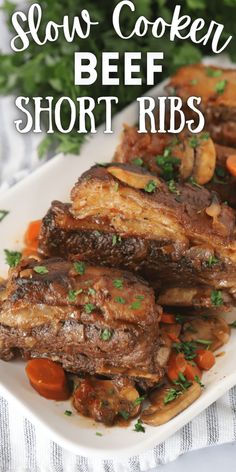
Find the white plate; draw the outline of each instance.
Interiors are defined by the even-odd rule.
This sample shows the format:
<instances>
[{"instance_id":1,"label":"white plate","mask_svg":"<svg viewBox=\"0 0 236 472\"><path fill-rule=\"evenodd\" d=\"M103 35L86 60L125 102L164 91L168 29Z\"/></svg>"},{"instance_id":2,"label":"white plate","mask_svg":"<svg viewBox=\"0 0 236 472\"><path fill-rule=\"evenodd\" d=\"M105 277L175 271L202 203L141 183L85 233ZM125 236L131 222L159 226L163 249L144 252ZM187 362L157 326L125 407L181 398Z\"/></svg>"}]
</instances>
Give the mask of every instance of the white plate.
<instances>
[{"instance_id":1,"label":"white plate","mask_svg":"<svg viewBox=\"0 0 236 472\"><path fill-rule=\"evenodd\" d=\"M20 361L7 362L0 361L0 392L8 399L18 403L25 413L34 423L44 427L48 434L61 445L77 454L101 456L107 458L120 456L130 456L151 448L169 437L223 394L236 383L235 361L236 357L236 332L233 332L230 341L225 347L225 355L217 359L216 365L204 378L205 389L201 397L185 411L165 425L158 427L146 427L146 434L133 432L133 424L126 428L106 428L89 420L76 415L70 417L64 416L64 411L71 408L70 402L59 403L43 399L31 388L24 372L24 364ZM53 199L68 201L70 190L80 174L96 162L109 161L113 155L123 123L134 124L137 116L137 109L136 104L132 104L115 118L113 123L115 131L113 135L103 135L102 130L87 141L79 157L71 156L58 156L26 178L6 193L0 201L0 208L10 211L9 215L0 223L0 275L6 275L7 269L4 261L3 248L20 249L22 245L22 236L29 221L40 218L44 215ZM153 96L159 96L163 94L163 83L148 93ZM95 432L101 432L103 436L97 436Z\"/></svg>"}]
</instances>

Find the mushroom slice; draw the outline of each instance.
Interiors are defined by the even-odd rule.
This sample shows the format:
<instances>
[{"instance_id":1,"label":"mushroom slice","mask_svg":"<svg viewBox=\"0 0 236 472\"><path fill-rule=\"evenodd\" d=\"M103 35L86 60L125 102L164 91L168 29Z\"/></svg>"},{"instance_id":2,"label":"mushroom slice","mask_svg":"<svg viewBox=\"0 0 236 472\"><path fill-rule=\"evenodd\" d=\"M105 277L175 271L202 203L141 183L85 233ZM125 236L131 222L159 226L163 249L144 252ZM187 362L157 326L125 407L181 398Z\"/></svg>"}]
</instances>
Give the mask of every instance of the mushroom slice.
<instances>
[{"instance_id":1,"label":"mushroom slice","mask_svg":"<svg viewBox=\"0 0 236 472\"><path fill-rule=\"evenodd\" d=\"M117 378L113 380L103 380L93 377L87 377L79 381L73 395L73 403L76 410L83 415L93 418L96 421L101 422L109 426L113 425L118 420L122 418L127 420L136 416L139 414L141 407L141 400L139 400L139 394L132 382L125 378Z\"/></svg>"},{"instance_id":2,"label":"mushroom slice","mask_svg":"<svg viewBox=\"0 0 236 472\"><path fill-rule=\"evenodd\" d=\"M193 172L193 177L199 185L204 185L207 183L213 178L216 165L216 150L213 142L211 138L205 139L200 138L199 145L196 146L195 151L196 152L195 156L195 160Z\"/></svg>"},{"instance_id":3,"label":"mushroom slice","mask_svg":"<svg viewBox=\"0 0 236 472\"><path fill-rule=\"evenodd\" d=\"M188 140L184 139L178 144L173 148L173 155L181 160L180 169L179 168L180 174L183 180L187 180L192 175L194 164L194 152L193 148L189 145Z\"/></svg>"},{"instance_id":4,"label":"mushroom slice","mask_svg":"<svg viewBox=\"0 0 236 472\"><path fill-rule=\"evenodd\" d=\"M186 409L189 406L201 395L201 387L198 382L193 382L191 386L187 389L183 391L178 391L174 389L170 386L165 386L156 391L151 394L150 398L151 406L150 406L142 412L141 419L144 423L154 426L158 426L168 422L170 420ZM165 400L170 393L171 389L177 391L177 395L175 399L166 403Z\"/></svg>"},{"instance_id":5,"label":"mushroom slice","mask_svg":"<svg viewBox=\"0 0 236 472\"><path fill-rule=\"evenodd\" d=\"M155 183L157 188L161 186L161 183L159 179L154 176L150 174L142 173L139 171L136 172L131 170L124 169L120 167L116 166L112 166L108 167L107 171L120 181L134 188L143 190L150 182L154 182Z\"/></svg>"},{"instance_id":6,"label":"mushroom slice","mask_svg":"<svg viewBox=\"0 0 236 472\"><path fill-rule=\"evenodd\" d=\"M200 340L200 344L204 345L204 343L209 346L208 348L213 351L217 350L217 349L228 342L230 335L230 327L222 317L216 317L210 316L207 318L195 318L190 320L183 324L183 333L181 336L181 341L188 342L194 341L196 342Z\"/></svg>"}]
</instances>

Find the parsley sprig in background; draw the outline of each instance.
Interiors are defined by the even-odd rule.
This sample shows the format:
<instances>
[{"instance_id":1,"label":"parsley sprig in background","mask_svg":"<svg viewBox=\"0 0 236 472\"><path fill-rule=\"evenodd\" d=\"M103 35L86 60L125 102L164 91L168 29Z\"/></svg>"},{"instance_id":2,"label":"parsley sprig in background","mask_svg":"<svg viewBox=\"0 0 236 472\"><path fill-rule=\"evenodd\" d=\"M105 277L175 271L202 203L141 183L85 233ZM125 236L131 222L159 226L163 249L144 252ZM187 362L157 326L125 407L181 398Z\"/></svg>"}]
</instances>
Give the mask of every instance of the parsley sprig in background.
<instances>
[{"instance_id":1,"label":"parsley sprig in background","mask_svg":"<svg viewBox=\"0 0 236 472\"><path fill-rule=\"evenodd\" d=\"M57 0L41 0L40 4L43 10L42 32L46 23L51 20L60 23L64 15L69 14L71 18L79 14L82 9L86 8L90 13L93 21L99 21L100 25L93 28L89 38L68 44L61 36L56 43L49 43L41 48L32 41L27 51L6 55L0 53L0 94L16 93L22 95L31 97L38 96L55 96L55 101L63 95L68 96L76 102L76 97L88 95L96 99L103 95L114 95L119 97L119 105L113 109L114 113L123 108L146 91L145 79L146 73L145 53L149 51L164 51L163 73L158 76L159 81L173 73L180 66L197 62L201 60L202 55L211 54L210 43L206 46L197 46L188 41L178 40L174 42L169 41L168 35L160 39L155 39L150 34L144 38L134 38L126 41L119 38L113 30L111 21L113 9L119 0L65 0L61 2ZM121 87L103 87L99 78L93 86L75 86L73 74L73 59L74 51L91 51L98 57L98 77L100 77L101 51L119 51L121 56L124 51L139 51L143 53L142 69L143 85L139 87L126 86L122 85L124 73L122 63L119 72ZM182 5L182 14L189 14L193 20L199 16L205 19L207 26L212 19L225 25L223 40L229 35L234 35L236 30L235 16L236 12L236 0L185 0L177 2L162 0L134 0L136 13L131 15L129 10L125 8L122 18L122 25L130 33L136 17L143 15L152 20L159 16L163 17L167 21L171 20L174 8L177 3ZM48 135L42 142L39 148L39 155L42 156L50 150L78 154L85 136L77 133L75 129L69 134L64 135L57 132L52 135ZM4 6L10 29L10 16L17 7L10 1L6 0ZM98 106L95 111L96 125L101 124L104 120L104 108ZM236 61L235 37L226 50ZM64 109L64 123L68 123L69 110Z\"/></svg>"}]
</instances>

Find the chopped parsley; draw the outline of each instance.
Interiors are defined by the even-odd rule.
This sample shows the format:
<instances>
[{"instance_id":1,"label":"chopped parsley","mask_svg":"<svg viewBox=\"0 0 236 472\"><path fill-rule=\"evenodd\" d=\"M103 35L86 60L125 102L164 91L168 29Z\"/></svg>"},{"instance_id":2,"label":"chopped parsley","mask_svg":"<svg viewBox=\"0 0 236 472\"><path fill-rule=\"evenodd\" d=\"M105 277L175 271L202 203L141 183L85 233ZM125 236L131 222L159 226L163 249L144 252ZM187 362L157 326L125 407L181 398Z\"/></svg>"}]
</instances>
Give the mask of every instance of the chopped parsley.
<instances>
[{"instance_id":1,"label":"chopped parsley","mask_svg":"<svg viewBox=\"0 0 236 472\"><path fill-rule=\"evenodd\" d=\"M96 308L94 304L90 303L86 303L88 304L85 304L85 312L88 314L92 313Z\"/></svg>"},{"instance_id":2,"label":"chopped parsley","mask_svg":"<svg viewBox=\"0 0 236 472\"><path fill-rule=\"evenodd\" d=\"M101 331L100 339L102 339L104 341L108 341L112 338L113 334L113 331L109 330L111 329L105 328Z\"/></svg>"},{"instance_id":3,"label":"chopped parsley","mask_svg":"<svg viewBox=\"0 0 236 472\"><path fill-rule=\"evenodd\" d=\"M162 175L165 180L169 180L173 179L175 167L177 166L181 163L180 159L173 156L172 155L172 151L171 147L167 147L164 152L163 156L157 156L156 158L156 162L162 171Z\"/></svg>"},{"instance_id":4,"label":"chopped parsley","mask_svg":"<svg viewBox=\"0 0 236 472\"><path fill-rule=\"evenodd\" d=\"M96 436L102 437L103 436L102 433L98 432L96 432Z\"/></svg>"},{"instance_id":5,"label":"chopped parsley","mask_svg":"<svg viewBox=\"0 0 236 472\"><path fill-rule=\"evenodd\" d=\"M228 81L226 80L220 80L222 81L217 82L215 86L215 91L219 94L220 94L224 93L226 85L227 85Z\"/></svg>"},{"instance_id":6,"label":"chopped parsley","mask_svg":"<svg viewBox=\"0 0 236 472\"><path fill-rule=\"evenodd\" d=\"M195 149L199 144L199 141L197 137L195 136L191 136L188 141L191 148Z\"/></svg>"},{"instance_id":7,"label":"chopped parsley","mask_svg":"<svg viewBox=\"0 0 236 472\"><path fill-rule=\"evenodd\" d=\"M118 296L116 297L115 298L115 302L122 304L125 304L126 302L126 301L123 297L119 296Z\"/></svg>"},{"instance_id":8,"label":"chopped parsley","mask_svg":"<svg viewBox=\"0 0 236 472\"><path fill-rule=\"evenodd\" d=\"M0 221L1 223L4 219L9 213L9 211L4 210L0 210Z\"/></svg>"},{"instance_id":9,"label":"chopped parsley","mask_svg":"<svg viewBox=\"0 0 236 472\"><path fill-rule=\"evenodd\" d=\"M82 287L81 289L77 290L70 290L68 294L68 301L73 302L75 302L78 295L82 293L83 291Z\"/></svg>"},{"instance_id":10,"label":"chopped parsley","mask_svg":"<svg viewBox=\"0 0 236 472\"><path fill-rule=\"evenodd\" d=\"M180 191L178 190L177 189L175 181L173 179L169 181L168 184L168 188L171 193L176 193L174 194L180 195Z\"/></svg>"},{"instance_id":11,"label":"chopped parsley","mask_svg":"<svg viewBox=\"0 0 236 472\"><path fill-rule=\"evenodd\" d=\"M202 186L199 184L198 184L196 180L191 176L188 180L188 182L192 185L196 186L198 188L202 189Z\"/></svg>"},{"instance_id":12,"label":"chopped parsley","mask_svg":"<svg viewBox=\"0 0 236 472\"><path fill-rule=\"evenodd\" d=\"M36 266L33 268L34 272L36 272L38 274L43 275L48 273L49 272L47 268L44 266Z\"/></svg>"},{"instance_id":13,"label":"chopped parsley","mask_svg":"<svg viewBox=\"0 0 236 472\"><path fill-rule=\"evenodd\" d=\"M135 158L132 160L132 162L133 164L137 166L142 166L144 162L143 163L143 159L139 157Z\"/></svg>"},{"instance_id":14,"label":"chopped parsley","mask_svg":"<svg viewBox=\"0 0 236 472\"><path fill-rule=\"evenodd\" d=\"M204 385L201 381L199 377L199 376L196 375L194 378L195 381L203 388L204 388Z\"/></svg>"},{"instance_id":15,"label":"chopped parsley","mask_svg":"<svg viewBox=\"0 0 236 472\"><path fill-rule=\"evenodd\" d=\"M16 267L20 261L22 256L23 255L19 252L15 251L10 251L6 249L4 250L5 256L5 260L7 264L11 267Z\"/></svg>"},{"instance_id":16,"label":"chopped parsley","mask_svg":"<svg viewBox=\"0 0 236 472\"><path fill-rule=\"evenodd\" d=\"M93 288L89 287L88 290L88 294L90 295L94 295L92 296L96 295L96 290Z\"/></svg>"},{"instance_id":17,"label":"chopped parsley","mask_svg":"<svg viewBox=\"0 0 236 472\"><path fill-rule=\"evenodd\" d=\"M197 79L194 79L190 80L190 85L197 85L198 81Z\"/></svg>"},{"instance_id":18,"label":"chopped parsley","mask_svg":"<svg viewBox=\"0 0 236 472\"><path fill-rule=\"evenodd\" d=\"M153 193L156 189L157 187L157 183L155 181L151 180L146 184L146 185L144 189L145 191L149 193Z\"/></svg>"},{"instance_id":19,"label":"chopped parsley","mask_svg":"<svg viewBox=\"0 0 236 472\"><path fill-rule=\"evenodd\" d=\"M119 242L120 244L121 240L121 237L116 235L113 235L112 240L112 246L114 246Z\"/></svg>"},{"instance_id":20,"label":"chopped parsley","mask_svg":"<svg viewBox=\"0 0 236 472\"><path fill-rule=\"evenodd\" d=\"M185 390L189 388L192 384L192 382L187 380L183 373L180 372L178 376L178 378L175 382L174 380L174 384L178 386L183 390Z\"/></svg>"},{"instance_id":21,"label":"chopped parsley","mask_svg":"<svg viewBox=\"0 0 236 472\"><path fill-rule=\"evenodd\" d=\"M142 424L142 420L140 419L139 418L134 426L135 429L133 430L136 432L141 432L145 433L145 429Z\"/></svg>"},{"instance_id":22,"label":"chopped parsley","mask_svg":"<svg viewBox=\"0 0 236 472\"><path fill-rule=\"evenodd\" d=\"M222 292L218 290L212 290L211 295L211 301L212 305L216 306L220 306L223 305L223 301Z\"/></svg>"},{"instance_id":23,"label":"chopped parsley","mask_svg":"<svg viewBox=\"0 0 236 472\"><path fill-rule=\"evenodd\" d=\"M119 414L126 420L128 420L130 416L129 412L125 411L127 410L122 410L118 412L120 413Z\"/></svg>"},{"instance_id":24,"label":"chopped parsley","mask_svg":"<svg viewBox=\"0 0 236 472\"><path fill-rule=\"evenodd\" d=\"M74 262L74 268L77 273L81 275L83 275L85 272L85 263L81 261L77 261L79 262Z\"/></svg>"},{"instance_id":25,"label":"chopped parsley","mask_svg":"<svg viewBox=\"0 0 236 472\"><path fill-rule=\"evenodd\" d=\"M113 285L114 287L119 289L123 289L123 281L120 279L117 279L113 280Z\"/></svg>"},{"instance_id":26,"label":"chopped parsley","mask_svg":"<svg viewBox=\"0 0 236 472\"><path fill-rule=\"evenodd\" d=\"M196 356L196 351L197 347L195 343L192 341L187 341L185 342L173 343L172 347L179 353L183 353L185 357L187 360L191 360L195 358Z\"/></svg>"},{"instance_id":27,"label":"chopped parsley","mask_svg":"<svg viewBox=\"0 0 236 472\"><path fill-rule=\"evenodd\" d=\"M64 415L68 416L72 416L72 411L68 410L65 410Z\"/></svg>"},{"instance_id":28,"label":"chopped parsley","mask_svg":"<svg viewBox=\"0 0 236 472\"><path fill-rule=\"evenodd\" d=\"M101 233L98 231L97 230L93 231L93 232L96 237L100 237Z\"/></svg>"},{"instance_id":29,"label":"chopped parsley","mask_svg":"<svg viewBox=\"0 0 236 472\"><path fill-rule=\"evenodd\" d=\"M222 71L217 69L207 68L206 70L206 74L208 77L212 77L216 78L221 76L222 75Z\"/></svg>"},{"instance_id":30,"label":"chopped parsley","mask_svg":"<svg viewBox=\"0 0 236 472\"><path fill-rule=\"evenodd\" d=\"M205 345L210 346L212 343L212 341L203 339L196 339L196 343Z\"/></svg>"},{"instance_id":31,"label":"chopped parsley","mask_svg":"<svg viewBox=\"0 0 236 472\"><path fill-rule=\"evenodd\" d=\"M175 400L178 396L182 395L182 393L181 391L176 389L177 388L170 388L165 396L163 401L165 405Z\"/></svg>"},{"instance_id":32,"label":"chopped parsley","mask_svg":"<svg viewBox=\"0 0 236 472\"><path fill-rule=\"evenodd\" d=\"M206 262L206 264L208 267L212 267L213 266L219 262L219 259L218 259L213 255L214 256L210 256Z\"/></svg>"},{"instance_id":33,"label":"chopped parsley","mask_svg":"<svg viewBox=\"0 0 236 472\"><path fill-rule=\"evenodd\" d=\"M131 309L136 310L140 309L141 307L141 301L139 300L137 300L133 302L130 306Z\"/></svg>"},{"instance_id":34,"label":"chopped parsley","mask_svg":"<svg viewBox=\"0 0 236 472\"><path fill-rule=\"evenodd\" d=\"M146 398L146 395L142 395L144 396L140 396L135 399L133 403L134 406L140 405Z\"/></svg>"}]
</instances>

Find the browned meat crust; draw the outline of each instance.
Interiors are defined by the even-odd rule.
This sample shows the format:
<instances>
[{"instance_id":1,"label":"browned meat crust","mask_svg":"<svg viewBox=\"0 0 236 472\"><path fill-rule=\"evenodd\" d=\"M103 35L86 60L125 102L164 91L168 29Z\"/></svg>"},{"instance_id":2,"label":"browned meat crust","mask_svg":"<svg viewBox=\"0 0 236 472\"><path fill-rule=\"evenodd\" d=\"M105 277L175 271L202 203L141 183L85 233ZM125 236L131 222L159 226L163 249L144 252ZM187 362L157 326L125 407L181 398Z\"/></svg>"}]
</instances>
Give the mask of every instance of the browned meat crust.
<instances>
[{"instance_id":1,"label":"browned meat crust","mask_svg":"<svg viewBox=\"0 0 236 472\"><path fill-rule=\"evenodd\" d=\"M17 349L24 358L35 357L46 357L61 363L67 371L113 375L122 373L135 379L145 380L153 384L158 381L163 373L164 364L160 364L163 349L160 345L158 321L161 311L155 303L154 292L144 281L127 272L123 271L74 264L57 259L43 261L44 273L36 273L38 262L33 260L25 260L11 273L7 288L7 298L2 305L0 315L0 357L9 360Z\"/></svg>"},{"instance_id":2,"label":"browned meat crust","mask_svg":"<svg viewBox=\"0 0 236 472\"><path fill-rule=\"evenodd\" d=\"M165 183L161 180L158 188L152 193L137 189L115 178L109 171L112 166L94 168L82 175L72 192L72 207L54 202L43 222L40 244L41 253L46 257L58 254L71 258L80 257L98 264L127 268L143 275L159 292L162 302L169 305L212 306L212 290L220 290L224 305L230 305L235 303L234 295L236 283L236 265L235 215L232 209L215 202L215 197L207 190L186 184L182 185L176 184L177 193L171 193ZM152 180L153 176L142 170L123 165L115 165L120 169L131 172L138 177L145 175ZM217 216L212 217L207 214L206 209L214 209L214 205L217 211Z\"/></svg>"},{"instance_id":3,"label":"browned meat crust","mask_svg":"<svg viewBox=\"0 0 236 472\"><path fill-rule=\"evenodd\" d=\"M174 89L174 93L181 97L184 103L189 96L200 96L202 99L201 107L205 117L207 126L211 134L213 139L221 144L236 147L236 89L235 85L236 81L236 69L222 69L214 67L207 67L200 64L197 64L180 68L170 80L169 86Z\"/></svg>"}]
</instances>

